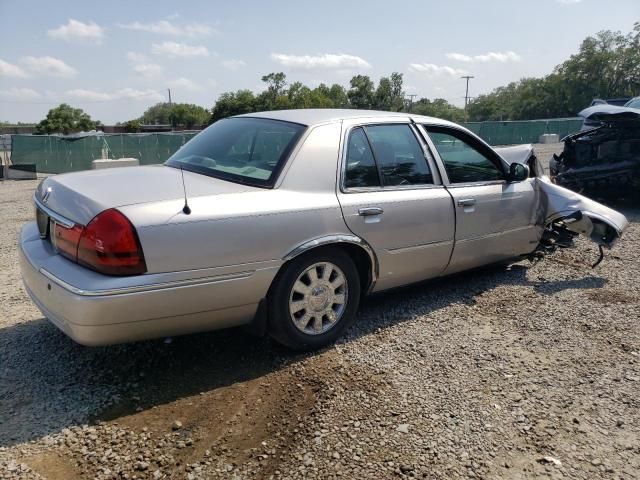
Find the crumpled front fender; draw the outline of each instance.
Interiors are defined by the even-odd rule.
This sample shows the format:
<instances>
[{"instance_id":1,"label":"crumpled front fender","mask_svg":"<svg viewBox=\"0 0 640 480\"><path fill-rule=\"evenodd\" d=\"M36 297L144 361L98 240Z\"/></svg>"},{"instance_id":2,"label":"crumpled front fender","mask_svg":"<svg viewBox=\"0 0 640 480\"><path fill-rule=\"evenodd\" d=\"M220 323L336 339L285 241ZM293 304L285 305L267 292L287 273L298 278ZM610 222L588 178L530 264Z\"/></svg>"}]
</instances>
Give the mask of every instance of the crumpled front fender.
<instances>
[{"instance_id":1,"label":"crumpled front fender","mask_svg":"<svg viewBox=\"0 0 640 480\"><path fill-rule=\"evenodd\" d=\"M556 221L564 219L572 219L565 226L570 230L585 235L599 245L611 248L624 231L628 225L628 221L623 214L600 203L551 182L547 176L535 177L535 188L539 190L541 202L539 213L539 220L541 225L546 226ZM576 215L578 211L582 215Z\"/></svg>"}]
</instances>

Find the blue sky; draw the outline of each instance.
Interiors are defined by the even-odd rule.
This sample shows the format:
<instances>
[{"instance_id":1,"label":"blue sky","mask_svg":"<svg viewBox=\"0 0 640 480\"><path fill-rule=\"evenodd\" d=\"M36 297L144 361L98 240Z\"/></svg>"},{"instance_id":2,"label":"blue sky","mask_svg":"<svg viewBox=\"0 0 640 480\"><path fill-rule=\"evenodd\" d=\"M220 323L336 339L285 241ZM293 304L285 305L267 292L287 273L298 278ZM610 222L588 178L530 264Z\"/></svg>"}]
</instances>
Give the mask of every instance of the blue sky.
<instances>
[{"instance_id":1,"label":"blue sky","mask_svg":"<svg viewBox=\"0 0 640 480\"><path fill-rule=\"evenodd\" d=\"M166 88L171 88L173 100L211 107L220 93L243 88L262 90L260 77L268 72L285 71L289 81L299 80L311 86L336 82L346 85L353 74L368 74L375 80L396 70L404 74L406 93L431 98L442 97L461 106L465 87L460 75L471 74L470 95L476 95L525 76L543 76L577 50L582 39L603 29L630 31L634 22L640 20L640 0L518 0L378 1L357 2L335 1L198 1L108 2L66 1L55 4L44 1L23 2L0 0L0 121L40 121L51 107L63 101L82 108L107 125L137 117L150 105L167 99Z\"/></svg>"}]
</instances>

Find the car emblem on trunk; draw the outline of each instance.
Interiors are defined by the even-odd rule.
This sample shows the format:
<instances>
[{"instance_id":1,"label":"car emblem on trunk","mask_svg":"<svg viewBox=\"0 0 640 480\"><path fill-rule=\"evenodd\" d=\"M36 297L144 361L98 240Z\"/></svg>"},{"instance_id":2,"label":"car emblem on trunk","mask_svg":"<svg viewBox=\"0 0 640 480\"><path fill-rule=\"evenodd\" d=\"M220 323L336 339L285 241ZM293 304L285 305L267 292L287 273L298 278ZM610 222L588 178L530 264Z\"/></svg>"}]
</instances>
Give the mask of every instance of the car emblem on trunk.
<instances>
[{"instance_id":1,"label":"car emblem on trunk","mask_svg":"<svg viewBox=\"0 0 640 480\"><path fill-rule=\"evenodd\" d=\"M52 187L48 187L42 197L42 202L46 204L52 192Z\"/></svg>"}]
</instances>

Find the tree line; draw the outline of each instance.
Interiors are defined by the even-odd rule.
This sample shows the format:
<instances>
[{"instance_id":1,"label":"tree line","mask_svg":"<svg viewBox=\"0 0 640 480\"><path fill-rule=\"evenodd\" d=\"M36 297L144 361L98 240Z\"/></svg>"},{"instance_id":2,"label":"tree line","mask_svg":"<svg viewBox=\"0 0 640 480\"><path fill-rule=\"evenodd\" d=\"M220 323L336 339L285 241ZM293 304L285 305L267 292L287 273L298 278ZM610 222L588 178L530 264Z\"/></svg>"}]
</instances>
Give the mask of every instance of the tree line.
<instances>
[{"instance_id":1,"label":"tree line","mask_svg":"<svg viewBox=\"0 0 640 480\"><path fill-rule=\"evenodd\" d=\"M546 118L573 117L594 99L640 95L640 22L636 22L630 33L603 31L588 37L582 42L577 53L559 65L547 76L536 78L524 78L472 99L468 105L469 121L506 120L524 120ZM274 72L263 76L264 90L258 93L245 89L222 93L210 109L193 104L179 103L159 103L146 110L141 117L124 122L125 129L131 132L140 131L145 124L164 124L188 128L200 127L229 116L260 111L305 108L341 108L404 111L460 122L464 120L464 110L442 98L433 99L421 98L414 102L408 101L403 85L403 75L397 72L381 77L376 84L368 75L354 75L346 87L336 83L329 85L322 83L314 89L298 81L289 83L284 72ZM63 103L50 111L45 119L37 125L37 133L68 133L95 128L101 123L91 120L87 113Z\"/></svg>"}]
</instances>

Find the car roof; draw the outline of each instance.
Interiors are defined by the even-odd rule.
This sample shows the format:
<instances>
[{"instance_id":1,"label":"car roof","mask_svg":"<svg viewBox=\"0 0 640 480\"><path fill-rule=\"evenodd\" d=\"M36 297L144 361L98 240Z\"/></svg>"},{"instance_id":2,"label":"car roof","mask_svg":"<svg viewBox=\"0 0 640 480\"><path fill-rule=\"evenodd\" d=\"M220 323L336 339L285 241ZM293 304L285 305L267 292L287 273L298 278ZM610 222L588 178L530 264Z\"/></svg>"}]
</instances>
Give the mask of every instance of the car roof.
<instances>
[{"instance_id":1,"label":"car roof","mask_svg":"<svg viewBox=\"0 0 640 480\"><path fill-rule=\"evenodd\" d=\"M411 114L407 112L395 112L368 110L346 109L294 109L290 110L285 110L258 112L239 115L235 118L242 117L265 118L302 124L308 126L351 119L380 118L381 117L413 119L414 121L441 125L456 125L451 122L437 118Z\"/></svg>"}]
</instances>

